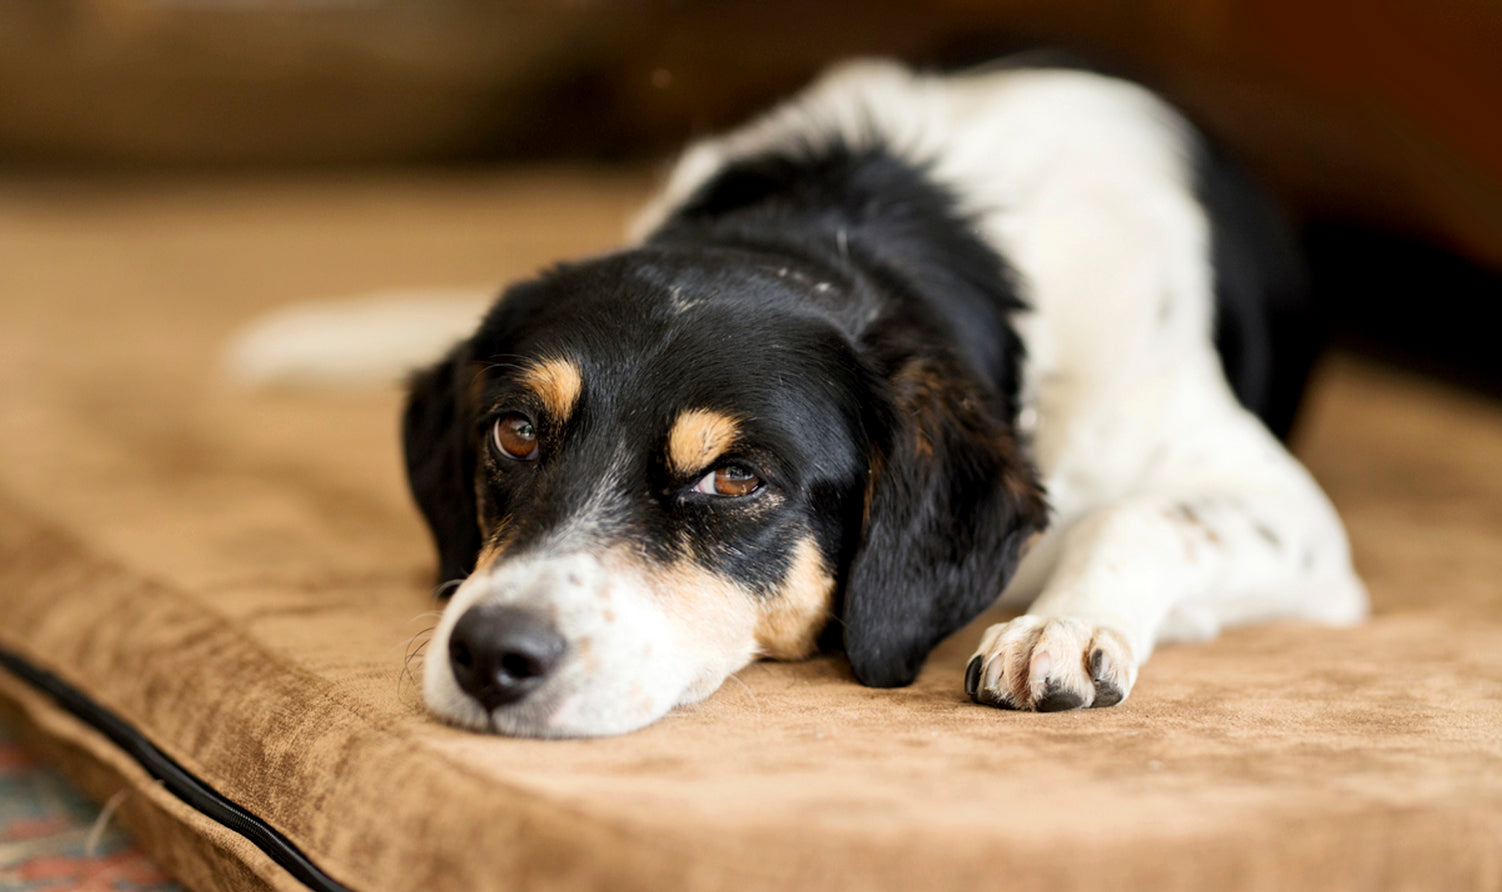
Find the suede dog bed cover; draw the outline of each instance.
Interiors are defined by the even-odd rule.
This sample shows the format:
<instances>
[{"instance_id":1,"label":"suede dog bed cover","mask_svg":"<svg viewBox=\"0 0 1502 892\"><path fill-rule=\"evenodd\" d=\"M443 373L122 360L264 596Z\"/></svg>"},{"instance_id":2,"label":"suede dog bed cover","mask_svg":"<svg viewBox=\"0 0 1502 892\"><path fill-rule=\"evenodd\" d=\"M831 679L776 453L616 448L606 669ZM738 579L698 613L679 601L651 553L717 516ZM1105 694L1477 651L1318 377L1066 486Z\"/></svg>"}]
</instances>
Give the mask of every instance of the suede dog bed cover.
<instances>
[{"instance_id":1,"label":"suede dog bed cover","mask_svg":"<svg viewBox=\"0 0 1502 892\"><path fill-rule=\"evenodd\" d=\"M22 718L34 742L101 802L123 790L117 815L166 868L194 888L303 888L297 874L256 844L272 829L331 881L358 890L887 888L1502 889L1502 474L1502 413L1486 402L1345 357L1323 366L1297 447L1343 511L1376 611L1368 625L1343 631L1289 623L1229 632L1213 643L1161 648L1122 707L1041 716L973 706L960 690L964 663L986 618L944 645L910 689L862 689L839 658L750 666L705 702L622 738L556 742L504 739L449 729L427 718L403 661L432 623L430 544L404 489L397 450L397 393L244 393L227 386L214 366L227 336L253 314L284 302L389 287L501 282L556 259L612 245L643 178L571 169L468 174L96 183L33 180L0 184L0 650L95 702L198 782L250 813L254 827L214 820L158 782L129 750L21 675L0 671L0 707Z\"/></svg>"}]
</instances>

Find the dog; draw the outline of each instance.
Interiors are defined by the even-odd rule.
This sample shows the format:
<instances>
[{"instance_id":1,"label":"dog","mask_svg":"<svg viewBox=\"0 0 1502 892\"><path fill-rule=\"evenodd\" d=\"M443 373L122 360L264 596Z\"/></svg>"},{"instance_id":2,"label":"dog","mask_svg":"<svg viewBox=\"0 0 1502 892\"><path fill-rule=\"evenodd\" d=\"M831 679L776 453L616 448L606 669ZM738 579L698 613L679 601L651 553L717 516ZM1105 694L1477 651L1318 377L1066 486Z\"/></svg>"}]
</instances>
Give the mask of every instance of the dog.
<instances>
[{"instance_id":1,"label":"dog","mask_svg":"<svg viewBox=\"0 0 1502 892\"><path fill-rule=\"evenodd\" d=\"M448 597L423 670L424 701L437 718L472 729L539 737L608 735L640 728L715 691L727 677L757 658L799 660L825 647L844 651L855 680L878 688L911 684L933 647L1000 599L1026 612L984 632L958 686L982 706L1041 712L1117 705L1131 695L1139 668L1161 641L1211 638L1222 626L1278 618L1352 624L1368 611L1340 519L1316 483L1282 445L1312 356L1308 302L1291 240L1263 197L1168 104L1141 86L1085 70L1001 65L952 75L921 74L890 61L857 61L834 68L796 98L735 131L690 146L644 214L629 248L557 267L507 289L470 335L411 381L402 429L410 488L432 532Z\"/></svg>"}]
</instances>

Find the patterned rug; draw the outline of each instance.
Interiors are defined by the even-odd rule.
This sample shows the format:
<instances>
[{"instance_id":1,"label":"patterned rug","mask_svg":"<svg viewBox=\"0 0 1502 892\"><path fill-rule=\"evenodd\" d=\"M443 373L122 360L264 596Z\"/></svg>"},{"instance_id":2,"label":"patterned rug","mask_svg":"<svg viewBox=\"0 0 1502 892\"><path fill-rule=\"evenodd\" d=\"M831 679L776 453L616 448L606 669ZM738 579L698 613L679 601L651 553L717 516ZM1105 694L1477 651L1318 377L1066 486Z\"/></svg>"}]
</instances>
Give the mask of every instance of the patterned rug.
<instances>
[{"instance_id":1,"label":"patterned rug","mask_svg":"<svg viewBox=\"0 0 1502 892\"><path fill-rule=\"evenodd\" d=\"M0 892L35 892L61 890L84 892L175 892L181 888L132 845L128 837L111 822L100 823L101 807L85 797L58 773L42 764L19 743L14 729L0 721Z\"/></svg>"}]
</instances>

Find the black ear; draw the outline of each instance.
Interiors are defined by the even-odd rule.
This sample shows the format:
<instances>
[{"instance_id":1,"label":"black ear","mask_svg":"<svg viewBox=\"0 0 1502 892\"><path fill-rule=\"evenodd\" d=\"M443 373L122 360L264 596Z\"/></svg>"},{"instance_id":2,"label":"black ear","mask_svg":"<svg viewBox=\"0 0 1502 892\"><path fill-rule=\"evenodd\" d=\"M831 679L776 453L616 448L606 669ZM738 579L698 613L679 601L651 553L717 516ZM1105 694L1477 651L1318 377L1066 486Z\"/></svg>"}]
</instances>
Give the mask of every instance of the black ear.
<instances>
[{"instance_id":1,"label":"black ear","mask_svg":"<svg viewBox=\"0 0 1502 892\"><path fill-rule=\"evenodd\" d=\"M403 418L403 440L409 487L427 522L438 550L438 583L465 578L472 570L482 544L475 490L475 453L472 410L468 403L470 367L467 345L461 345L441 362L413 377Z\"/></svg>"},{"instance_id":2,"label":"black ear","mask_svg":"<svg viewBox=\"0 0 1502 892\"><path fill-rule=\"evenodd\" d=\"M842 614L844 646L857 680L871 687L895 687L911 684L932 648L994 602L1014 570L1022 544L1046 525L1047 508L1034 470L1018 449L998 398L954 364L937 357L905 360L888 379L888 420L871 467L863 535L846 577Z\"/></svg>"}]
</instances>

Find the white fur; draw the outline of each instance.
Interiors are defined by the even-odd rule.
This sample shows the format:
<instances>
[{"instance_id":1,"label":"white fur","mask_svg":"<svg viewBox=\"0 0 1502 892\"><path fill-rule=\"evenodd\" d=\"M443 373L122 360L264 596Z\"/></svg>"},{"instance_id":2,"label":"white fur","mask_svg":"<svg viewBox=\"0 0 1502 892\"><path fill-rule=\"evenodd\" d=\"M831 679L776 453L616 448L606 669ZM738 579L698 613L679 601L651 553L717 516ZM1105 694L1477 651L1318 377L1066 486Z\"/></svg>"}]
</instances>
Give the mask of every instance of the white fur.
<instances>
[{"instance_id":1,"label":"white fur","mask_svg":"<svg viewBox=\"0 0 1502 892\"><path fill-rule=\"evenodd\" d=\"M634 230L645 234L719 168L741 157L833 130L855 145L878 137L914 162L925 163L978 215L980 230L1015 267L1029 312L1014 320L1027 348L1021 417L1056 514L1051 529L1027 557L1005 598L1028 605L1029 616L1068 618L1084 628L1118 631L1139 666L1161 639L1212 636L1221 626L1288 616L1330 623L1351 623L1366 615L1365 591L1352 569L1344 530L1327 499L1301 465L1238 403L1223 376L1213 344L1213 290L1208 222L1194 195L1188 166L1190 129L1171 108L1137 85L1089 73L1057 70L1000 70L953 77L922 76L888 62L860 61L835 68L800 97L738 131L691 147ZM1048 659L1077 661L1088 670L1059 676L1088 680L1091 635L1079 634L1074 652ZM1016 638L996 627L976 654L988 662ZM1045 636L1029 618L1030 646L1057 650L1069 636Z\"/></svg>"}]
</instances>

